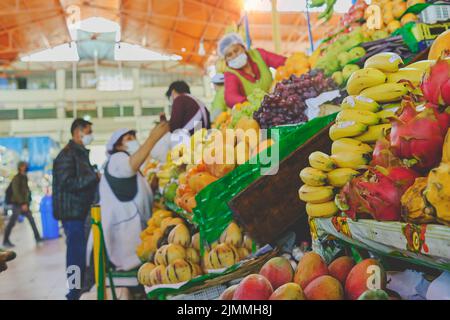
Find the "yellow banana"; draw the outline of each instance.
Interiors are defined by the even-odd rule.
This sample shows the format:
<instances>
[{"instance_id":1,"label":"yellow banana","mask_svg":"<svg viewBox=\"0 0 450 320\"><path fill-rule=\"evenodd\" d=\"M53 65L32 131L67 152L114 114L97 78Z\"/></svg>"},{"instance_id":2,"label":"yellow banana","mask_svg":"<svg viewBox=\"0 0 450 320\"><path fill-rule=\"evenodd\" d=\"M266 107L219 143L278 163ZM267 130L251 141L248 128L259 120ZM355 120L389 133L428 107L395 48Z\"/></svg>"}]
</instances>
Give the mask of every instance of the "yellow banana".
<instances>
[{"instance_id":1,"label":"yellow banana","mask_svg":"<svg viewBox=\"0 0 450 320\"><path fill-rule=\"evenodd\" d=\"M341 168L362 169L367 167L371 159L371 153L349 152L340 152L342 153L333 154L331 157L340 169Z\"/></svg>"},{"instance_id":2,"label":"yellow banana","mask_svg":"<svg viewBox=\"0 0 450 320\"><path fill-rule=\"evenodd\" d=\"M366 68L354 71L348 79L346 88L349 95L358 95L363 89L378 85L386 82L386 75L382 72L374 68Z\"/></svg>"},{"instance_id":3,"label":"yellow banana","mask_svg":"<svg viewBox=\"0 0 450 320\"><path fill-rule=\"evenodd\" d=\"M334 188L330 186L321 186L319 187L309 186L305 184L299 189L299 197L302 201L315 204L330 201L334 198Z\"/></svg>"},{"instance_id":4,"label":"yellow banana","mask_svg":"<svg viewBox=\"0 0 450 320\"><path fill-rule=\"evenodd\" d=\"M372 99L380 103L396 101L401 99L404 95L408 93L408 89L407 89L405 84L399 83L387 83L381 84L376 86L365 89L360 93L361 95Z\"/></svg>"},{"instance_id":5,"label":"yellow banana","mask_svg":"<svg viewBox=\"0 0 450 320\"><path fill-rule=\"evenodd\" d=\"M397 103L392 103L384 104L381 106L383 110L384 109L389 109L398 108L402 105L401 104L400 102L395 102Z\"/></svg>"},{"instance_id":6,"label":"yellow banana","mask_svg":"<svg viewBox=\"0 0 450 320\"><path fill-rule=\"evenodd\" d=\"M380 125L370 126L369 128L366 132L361 135L354 137L354 139L367 143L374 143L381 137L385 135L385 131L391 128L391 124L378 124Z\"/></svg>"},{"instance_id":7,"label":"yellow banana","mask_svg":"<svg viewBox=\"0 0 450 320\"><path fill-rule=\"evenodd\" d=\"M300 176L301 180L306 184L312 186L323 186L327 184L327 174L320 170L311 167L307 167L302 170L301 169Z\"/></svg>"},{"instance_id":8,"label":"yellow banana","mask_svg":"<svg viewBox=\"0 0 450 320\"><path fill-rule=\"evenodd\" d=\"M348 96L342 101L341 106L342 109L349 109L364 110L373 112L377 112L380 108L379 104L374 100L366 97L360 96Z\"/></svg>"},{"instance_id":9,"label":"yellow banana","mask_svg":"<svg viewBox=\"0 0 450 320\"><path fill-rule=\"evenodd\" d=\"M367 59L364 65L364 68L374 68L384 72L394 72L398 71L400 63L403 63L402 58L398 54L390 52L381 52L383 53L376 54L371 57Z\"/></svg>"},{"instance_id":10,"label":"yellow banana","mask_svg":"<svg viewBox=\"0 0 450 320\"><path fill-rule=\"evenodd\" d=\"M330 138L334 141L341 138L350 137L360 135L365 132L368 128L368 126L364 124L356 122L357 121L347 121L345 122L337 122L330 127L329 134Z\"/></svg>"},{"instance_id":11,"label":"yellow banana","mask_svg":"<svg viewBox=\"0 0 450 320\"><path fill-rule=\"evenodd\" d=\"M354 121L368 125L374 125L378 124L380 120L378 116L374 113L369 111L364 110L346 109L338 113L337 118L336 116L336 121L341 122L350 121Z\"/></svg>"},{"instance_id":12,"label":"yellow banana","mask_svg":"<svg viewBox=\"0 0 450 320\"><path fill-rule=\"evenodd\" d=\"M397 71L398 72L391 73L387 73L387 82L390 83L396 83L401 80L407 80L409 81L416 86L420 84L424 73L424 71L419 69L409 67L407 68L402 68Z\"/></svg>"},{"instance_id":13,"label":"yellow banana","mask_svg":"<svg viewBox=\"0 0 450 320\"><path fill-rule=\"evenodd\" d=\"M316 218L326 218L334 216L339 210L336 205L334 201L328 201L330 202L320 203L321 204L306 203L306 211L308 215L308 216Z\"/></svg>"},{"instance_id":14,"label":"yellow banana","mask_svg":"<svg viewBox=\"0 0 450 320\"><path fill-rule=\"evenodd\" d=\"M332 170L336 168L336 167L335 163L331 160L330 156L322 152L318 151L314 152L309 155L309 162L311 166L313 168L327 172Z\"/></svg>"},{"instance_id":15,"label":"yellow banana","mask_svg":"<svg viewBox=\"0 0 450 320\"><path fill-rule=\"evenodd\" d=\"M360 141L350 138L343 138L337 140L333 142L331 149L331 153L334 154L344 152L356 152L365 153L372 152L373 148L367 144L364 143Z\"/></svg>"},{"instance_id":16,"label":"yellow banana","mask_svg":"<svg viewBox=\"0 0 450 320\"><path fill-rule=\"evenodd\" d=\"M328 173L328 180L330 185L334 187L342 187L349 181L354 177L358 176L359 172L353 169L349 168L338 168Z\"/></svg>"},{"instance_id":17,"label":"yellow banana","mask_svg":"<svg viewBox=\"0 0 450 320\"><path fill-rule=\"evenodd\" d=\"M422 61L418 61L407 66L409 68L414 68L419 69L423 71L427 71L431 65L431 64L435 63L435 60L420 60Z\"/></svg>"},{"instance_id":18,"label":"yellow banana","mask_svg":"<svg viewBox=\"0 0 450 320\"><path fill-rule=\"evenodd\" d=\"M383 110L377 113L377 115L380 119L381 123L389 123L389 117L395 116L396 112L398 109L398 107L394 108L388 109L383 109Z\"/></svg>"}]
</instances>

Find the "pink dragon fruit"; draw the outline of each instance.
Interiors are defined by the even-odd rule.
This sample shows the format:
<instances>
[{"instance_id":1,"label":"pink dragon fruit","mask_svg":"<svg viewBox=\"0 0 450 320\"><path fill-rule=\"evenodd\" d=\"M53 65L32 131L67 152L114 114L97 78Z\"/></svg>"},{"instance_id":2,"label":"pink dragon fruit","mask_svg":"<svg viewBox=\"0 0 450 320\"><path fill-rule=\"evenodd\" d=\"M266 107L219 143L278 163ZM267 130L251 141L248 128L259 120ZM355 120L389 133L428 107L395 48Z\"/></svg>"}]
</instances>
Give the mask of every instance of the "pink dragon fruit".
<instances>
[{"instance_id":1,"label":"pink dragon fruit","mask_svg":"<svg viewBox=\"0 0 450 320\"><path fill-rule=\"evenodd\" d=\"M426 100L436 105L441 105L446 106L450 105L450 58L442 58L437 60L435 64L432 65L429 70L425 75L422 81L421 86L421 90Z\"/></svg>"},{"instance_id":2,"label":"pink dragon fruit","mask_svg":"<svg viewBox=\"0 0 450 320\"><path fill-rule=\"evenodd\" d=\"M435 108L424 107L422 111L418 112L411 100L404 100L402 103L402 110L399 117L391 119L392 128L390 134L391 149L396 156L402 159L419 171L425 172L439 164L441 158L443 145L445 134L448 128L448 120L447 115L440 115ZM447 125L443 122L447 121Z\"/></svg>"},{"instance_id":3,"label":"pink dragon fruit","mask_svg":"<svg viewBox=\"0 0 450 320\"><path fill-rule=\"evenodd\" d=\"M394 155L391 149L390 141L386 137L382 137L377 140L374 148L372 158L370 165L375 166L389 167L400 166L402 165L401 159Z\"/></svg>"},{"instance_id":4,"label":"pink dragon fruit","mask_svg":"<svg viewBox=\"0 0 450 320\"><path fill-rule=\"evenodd\" d=\"M387 169L379 167L375 168L371 167L364 175L354 178L344 186L340 193L336 198L336 202L339 208L349 217L354 220L363 217L370 216L379 221L396 221L400 220L401 214L401 196L413 183L418 174L411 169L402 167L398 167Z\"/></svg>"}]
</instances>

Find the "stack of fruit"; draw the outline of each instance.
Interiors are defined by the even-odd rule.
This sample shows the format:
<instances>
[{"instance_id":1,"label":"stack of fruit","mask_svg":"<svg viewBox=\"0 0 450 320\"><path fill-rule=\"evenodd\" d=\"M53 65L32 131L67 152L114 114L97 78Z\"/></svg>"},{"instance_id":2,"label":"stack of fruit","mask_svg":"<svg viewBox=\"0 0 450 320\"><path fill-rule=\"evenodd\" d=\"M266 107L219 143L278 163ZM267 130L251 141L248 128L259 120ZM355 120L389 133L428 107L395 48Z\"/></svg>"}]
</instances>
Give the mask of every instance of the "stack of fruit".
<instances>
[{"instance_id":1,"label":"stack of fruit","mask_svg":"<svg viewBox=\"0 0 450 320\"><path fill-rule=\"evenodd\" d=\"M360 26L362 21L364 20L364 15L365 11L368 6L366 2L363 0L357 0L350 8L348 12L344 14L340 21L340 25L345 28L347 27L356 26Z\"/></svg>"},{"instance_id":2,"label":"stack of fruit","mask_svg":"<svg viewBox=\"0 0 450 320\"><path fill-rule=\"evenodd\" d=\"M138 279L140 283L144 285L173 284L187 281L203 273L200 263L199 251L191 246L191 237L189 229L181 218L173 218L170 212L155 212L152 217L148 222L148 227L141 235L143 242L137 249L138 253L142 245L146 246L148 230L155 228L153 233L159 235L159 240L155 242L152 237L152 250L150 253L140 257L145 262L141 267L138 273ZM156 249L153 247L156 243Z\"/></svg>"},{"instance_id":3,"label":"stack of fruit","mask_svg":"<svg viewBox=\"0 0 450 320\"><path fill-rule=\"evenodd\" d=\"M253 118L259 123L260 127L264 129L281 125L302 123L309 120L305 113L307 108L305 101L306 99L313 98L324 92L336 89L338 87L331 78L327 78L321 70L311 70L311 71L298 77L294 76L287 80L282 81L276 85L273 93L265 96L260 108L253 114Z\"/></svg>"},{"instance_id":4,"label":"stack of fruit","mask_svg":"<svg viewBox=\"0 0 450 320\"><path fill-rule=\"evenodd\" d=\"M370 41L370 39L365 38L361 28L356 28L352 32L341 34L333 38L333 42L327 46L323 48L320 58L318 58L316 63L312 67L324 70L326 75L331 76L334 72L342 70L344 66L350 62L356 60L364 55L366 51L359 49L353 50L351 54L348 51L359 46L362 43L366 41ZM341 61L335 58L342 54Z\"/></svg>"},{"instance_id":5,"label":"stack of fruit","mask_svg":"<svg viewBox=\"0 0 450 320\"><path fill-rule=\"evenodd\" d=\"M172 161L167 161L167 162L158 167L158 169L156 173L157 179L158 177L159 185L160 189L163 190L167 184L172 180L170 179L175 179L179 176L180 172L180 170L177 164Z\"/></svg>"},{"instance_id":6,"label":"stack of fruit","mask_svg":"<svg viewBox=\"0 0 450 320\"><path fill-rule=\"evenodd\" d=\"M272 258L263 266L258 274L252 274L246 277L238 284L230 287L223 292L220 298L222 300L345 300L388 300L395 297L390 297L386 291L387 276L380 262L375 259L366 259L356 264L351 257L343 256L336 259L327 266L321 256L313 252L308 252L300 260L295 271L288 260L283 257ZM380 272L378 280L379 288L375 289L369 286L372 273L368 272L369 268L377 268Z\"/></svg>"},{"instance_id":7,"label":"stack of fruit","mask_svg":"<svg viewBox=\"0 0 450 320\"><path fill-rule=\"evenodd\" d=\"M412 13L404 13L408 8L418 3L425 3L425 0L373 0L371 4L379 7L382 15L382 18L379 25L374 28L369 26L366 22L363 26L364 32L375 40L385 38L394 31L408 23L418 21L418 16ZM371 16L374 16L376 13L371 6L366 9L364 16L366 19Z\"/></svg>"},{"instance_id":8,"label":"stack of fruit","mask_svg":"<svg viewBox=\"0 0 450 320\"><path fill-rule=\"evenodd\" d=\"M222 234L219 240L206 248L203 261L203 265L205 270L214 270L227 268L248 257L252 251L252 239L246 235L244 235L240 227L235 222L231 222Z\"/></svg>"},{"instance_id":9,"label":"stack of fruit","mask_svg":"<svg viewBox=\"0 0 450 320\"><path fill-rule=\"evenodd\" d=\"M278 82L284 79L289 79L293 75L299 76L309 71L310 69L310 62L308 57L305 53L301 52L297 52L293 54L286 60L285 65L278 68L277 69L275 77L275 81Z\"/></svg>"}]
</instances>

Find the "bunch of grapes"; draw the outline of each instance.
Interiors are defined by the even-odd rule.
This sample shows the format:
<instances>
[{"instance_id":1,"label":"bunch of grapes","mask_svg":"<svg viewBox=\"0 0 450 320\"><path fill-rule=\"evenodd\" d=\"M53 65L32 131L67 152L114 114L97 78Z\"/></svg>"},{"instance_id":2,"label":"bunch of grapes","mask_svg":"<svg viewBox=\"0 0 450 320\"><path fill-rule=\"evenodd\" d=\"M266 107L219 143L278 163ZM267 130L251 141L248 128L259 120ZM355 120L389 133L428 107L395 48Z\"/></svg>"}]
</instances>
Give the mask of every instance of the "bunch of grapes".
<instances>
[{"instance_id":1,"label":"bunch of grapes","mask_svg":"<svg viewBox=\"0 0 450 320\"><path fill-rule=\"evenodd\" d=\"M331 78L327 78L321 70L311 70L310 72L303 74L299 77L293 75L288 79L283 80L276 85L273 93L265 96L259 109L253 114L253 118L259 123L261 128L268 128L281 125L301 123L309 120L305 113L307 107L305 103L305 99L313 98L324 92L336 89L338 87Z\"/></svg>"}]
</instances>

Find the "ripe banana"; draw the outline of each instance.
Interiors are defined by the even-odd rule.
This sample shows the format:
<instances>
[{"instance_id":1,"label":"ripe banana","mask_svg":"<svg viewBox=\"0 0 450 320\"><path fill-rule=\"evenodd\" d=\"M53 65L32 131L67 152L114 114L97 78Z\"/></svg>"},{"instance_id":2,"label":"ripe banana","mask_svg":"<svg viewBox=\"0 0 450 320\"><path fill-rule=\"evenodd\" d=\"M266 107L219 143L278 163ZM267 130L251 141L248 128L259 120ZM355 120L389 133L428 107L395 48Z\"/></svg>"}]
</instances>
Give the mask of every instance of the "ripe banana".
<instances>
[{"instance_id":1,"label":"ripe banana","mask_svg":"<svg viewBox=\"0 0 450 320\"><path fill-rule=\"evenodd\" d=\"M401 80L409 80L412 84L416 86L420 84L424 73L424 71L419 69L408 67L409 68L404 68L400 69L396 72L392 73L387 73L387 82L390 83L396 83Z\"/></svg>"},{"instance_id":2,"label":"ripe banana","mask_svg":"<svg viewBox=\"0 0 450 320\"><path fill-rule=\"evenodd\" d=\"M379 104L374 100L366 97L360 96L348 96L342 101L341 105L341 109L349 109L364 110L373 112L377 112L380 108Z\"/></svg>"},{"instance_id":3,"label":"ripe banana","mask_svg":"<svg viewBox=\"0 0 450 320\"><path fill-rule=\"evenodd\" d=\"M306 184L310 186L323 186L327 184L327 174L320 170L311 167L307 167L302 170L301 169L300 176L301 180Z\"/></svg>"},{"instance_id":4,"label":"ripe banana","mask_svg":"<svg viewBox=\"0 0 450 320\"><path fill-rule=\"evenodd\" d=\"M399 102L395 103L392 103L384 104L381 106L383 110L384 109L388 109L399 108L401 105L401 103Z\"/></svg>"},{"instance_id":5,"label":"ripe banana","mask_svg":"<svg viewBox=\"0 0 450 320\"><path fill-rule=\"evenodd\" d=\"M330 127L329 134L330 138L334 141L340 139L340 138L351 137L355 136L360 135L366 131L367 131L368 127L367 125L353 121L348 121L344 122L337 122Z\"/></svg>"},{"instance_id":6,"label":"ripe banana","mask_svg":"<svg viewBox=\"0 0 450 320\"><path fill-rule=\"evenodd\" d=\"M382 72L376 69L372 68L365 68L363 69L357 70L352 73L347 82L347 86L346 88L349 95L358 95L363 89L375 86L386 82L386 75Z\"/></svg>"},{"instance_id":7,"label":"ripe banana","mask_svg":"<svg viewBox=\"0 0 450 320\"><path fill-rule=\"evenodd\" d=\"M400 63L403 63L402 58L398 54L390 52L381 52L383 53L376 54L371 57L367 59L364 65L364 68L374 68L384 72L394 72L398 71Z\"/></svg>"},{"instance_id":8,"label":"ripe banana","mask_svg":"<svg viewBox=\"0 0 450 320\"><path fill-rule=\"evenodd\" d=\"M338 113L337 118L336 116L336 121L341 122L350 121L354 121L368 125L374 125L378 124L380 120L378 116L374 113L369 111L363 110L345 109Z\"/></svg>"},{"instance_id":9,"label":"ripe banana","mask_svg":"<svg viewBox=\"0 0 450 320\"><path fill-rule=\"evenodd\" d=\"M305 184L299 190L299 197L302 201L315 204L322 203L330 201L334 198L334 188L330 186L321 186L319 187L309 186Z\"/></svg>"},{"instance_id":10,"label":"ripe banana","mask_svg":"<svg viewBox=\"0 0 450 320\"><path fill-rule=\"evenodd\" d=\"M327 172L332 170L336 168L336 167L335 163L331 160L330 156L322 152L318 151L314 152L309 155L309 162L311 166L313 168Z\"/></svg>"},{"instance_id":11,"label":"ripe banana","mask_svg":"<svg viewBox=\"0 0 450 320\"><path fill-rule=\"evenodd\" d=\"M391 128L391 124L378 124L380 125L370 126L369 128L366 132L361 135L354 137L354 139L367 143L375 143L378 139L386 134L386 130L390 129Z\"/></svg>"},{"instance_id":12,"label":"ripe banana","mask_svg":"<svg viewBox=\"0 0 450 320\"><path fill-rule=\"evenodd\" d=\"M373 148L367 144L364 143L360 141L350 138L343 138L337 140L333 142L331 149L331 153L334 154L344 152L352 152L369 153L373 152Z\"/></svg>"},{"instance_id":13,"label":"ripe banana","mask_svg":"<svg viewBox=\"0 0 450 320\"><path fill-rule=\"evenodd\" d=\"M328 201L330 202L320 203L321 204L306 203L306 211L308 215L308 216L316 218L326 218L334 216L339 210L336 205L334 201Z\"/></svg>"},{"instance_id":14,"label":"ripe banana","mask_svg":"<svg viewBox=\"0 0 450 320\"><path fill-rule=\"evenodd\" d=\"M381 111L377 113L377 115L380 119L381 123L389 123L389 117L395 116L396 112L398 109L398 107L394 107L396 108L386 109L384 109Z\"/></svg>"},{"instance_id":15,"label":"ripe banana","mask_svg":"<svg viewBox=\"0 0 450 320\"><path fill-rule=\"evenodd\" d=\"M396 101L401 99L403 95L407 94L408 90L405 84L399 83L387 83L381 84L376 86L365 89L360 93L361 95L372 99L380 103Z\"/></svg>"},{"instance_id":16,"label":"ripe banana","mask_svg":"<svg viewBox=\"0 0 450 320\"><path fill-rule=\"evenodd\" d=\"M359 172L353 169L349 168L338 168L328 173L328 179L331 186L340 188L342 187L349 181L354 177L358 176Z\"/></svg>"},{"instance_id":17,"label":"ripe banana","mask_svg":"<svg viewBox=\"0 0 450 320\"><path fill-rule=\"evenodd\" d=\"M339 168L350 168L355 170L360 169L366 168L369 163L371 159L371 153L349 152L340 152L342 153L333 154L331 157Z\"/></svg>"},{"instance_id":18,"label":"ripe banana","mask_svg":"<svg viewBox=\"0 0 450 320\"><path fill-rule=\"evenodd\" d=\"M407 66L408 68L412 68L419 69L425 72L426 71L428 70L431 65L431 64L435 63L435 60L420 60L422 61L418 61Z\"/></svg>"}]
</instances>

